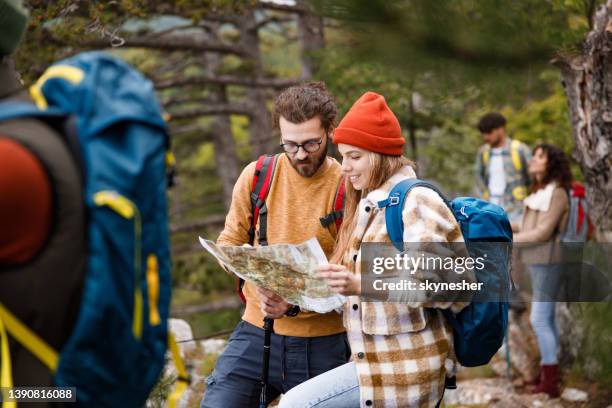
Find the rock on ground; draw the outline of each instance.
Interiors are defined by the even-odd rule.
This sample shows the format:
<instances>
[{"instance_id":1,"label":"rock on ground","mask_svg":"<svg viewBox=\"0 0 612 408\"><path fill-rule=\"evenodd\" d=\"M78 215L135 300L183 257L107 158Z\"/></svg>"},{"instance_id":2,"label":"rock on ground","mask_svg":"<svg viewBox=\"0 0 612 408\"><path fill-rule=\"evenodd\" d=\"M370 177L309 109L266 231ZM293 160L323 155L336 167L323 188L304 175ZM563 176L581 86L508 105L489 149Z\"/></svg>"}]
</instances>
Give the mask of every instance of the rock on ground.
<instances>
[{"instance_id":1,"label":"rock on ground","mask_svg":"<svg viewBox=\"0 0 612 408\"><path fill-rule=\"evenodd\" d=\"M574 388L566 388L563 392L561 396L562 399L571 402L584 402L588 401L588 393L584 391Z\"/></svg>"},{"instance_id":2,"label":"rock on ground","mask_svg":"<svg viewBox=\"0 0 612 408\"><path fill-rule=\"evenodd\" d=\"M501 378L479 378L457 382L457 390L445 390L444 404L457 407L482 406L493 408L561 408L574 405L564 405L561 399L550 399L546 394L521 394L517 393L512 384L507 379Z\"/></svg>"}]
</instances>

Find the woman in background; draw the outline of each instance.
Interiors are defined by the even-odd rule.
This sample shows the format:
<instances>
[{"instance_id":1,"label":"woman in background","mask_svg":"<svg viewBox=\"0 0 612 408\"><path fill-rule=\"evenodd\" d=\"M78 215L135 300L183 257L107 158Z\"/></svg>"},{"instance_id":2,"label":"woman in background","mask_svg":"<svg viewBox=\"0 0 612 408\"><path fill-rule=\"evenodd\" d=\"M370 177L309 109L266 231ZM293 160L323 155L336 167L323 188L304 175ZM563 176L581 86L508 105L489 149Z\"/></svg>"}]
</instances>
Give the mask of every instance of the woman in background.
<instances>
[{"instance_id":1,"label":"woman in background","mask_svg":"<svg viewBox=\"0 0 612 408\"><path fill-rule=\"evenodd\" d=\"M569 210L569 200L568 193L571 183L571 176L568 158L560 148L547 144L540 144L534 148L528 170L533 180L530 195L523 201L525 208L520 225L514 225L514 243L523 244L548 243L544 245L531 245L521 250L521 257L529 267L533 291L530 320L538 341L541 357L541 368L534 392L543 392L552 397L559 397L558 383L559 379L558 362L557 358L558 334L555 318L555 306L561 280L561 269L559 248L556 244L566 227Z\"/></svg>"}]
</instances>

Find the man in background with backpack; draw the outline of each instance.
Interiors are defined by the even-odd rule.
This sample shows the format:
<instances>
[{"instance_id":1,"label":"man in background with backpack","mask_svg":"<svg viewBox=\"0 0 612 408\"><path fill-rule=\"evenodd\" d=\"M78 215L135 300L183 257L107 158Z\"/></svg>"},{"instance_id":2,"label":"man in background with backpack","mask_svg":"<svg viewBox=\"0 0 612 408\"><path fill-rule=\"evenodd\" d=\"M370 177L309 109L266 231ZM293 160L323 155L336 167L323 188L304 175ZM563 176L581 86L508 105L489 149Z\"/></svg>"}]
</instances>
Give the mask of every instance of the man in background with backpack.
<instances>
[{"instance_id":1,"label":"man in background with backpack","mask_svg":"<svg viewBox=\"0 0 612 408\"><path fill-rule=\"evenodd\" d=\"M22 118L0 122L0 312L7 309L57 351L67 340L76 319L86 258L85 235L85 217L79 168L58 133L41 121L31 118ZM3 102L16 101L31 102L27 93L23 91L10 56L16 49L26 28L28 14L19 0L0 0L0 110ZM0 313L0 340L9 346L12 370L13 386L53 386L53 375L47 366L9 335ZM9 362L0 361L4 366Z\"/></svg>"},{"instance_id":2,"label":"man in background with backpack","mask_svg":"<svg viewBox=\"0 0 612 408\"><path fill-rule=\"evenodd\" d=\"M477 128L483 136L485 144L480 147L476 160L476 188L478 196L502 207L506 212L511 223L519 221L522 214L522 200L526 197L529 184L528 165L531 155L530 149L522 142L510 139L505 133L506 120L504 116L496 112L486 113L479 121Z\"/></svg>"},{"instance_id":3,"label":"man in background with backpack","mask_svg":"<svg viewBox=\"0 0 612 408\"><path fill-rule=\"evenodd\" d=\"M326 155L337 113L334 101L323 83L317 82L291 87L280 94L275 103L275 125L280 129L283 154L268 160L268 166L272 166L272 172L260 170L261 163L253 162L244 169L234 188L231 206L217 243L227 245L241 245L251 242L258 245L285 243L298 244L315 236L328 256L333 250L338 223L324 222L333 212L341 177L340 163ZM295 305L289 304L273 292L245 283L243 290L246 300L246 308L241 321L232 334L227 348L217 361L214 371L206 380L207 387L201 404L202 408L231 407L258 407L260 388L261 360L264 342L263 318L267 317L275 319L274 330L271 341L269 379L266 402L270 402L293 387L315 376L345 363L350 355L341 316L334 311L322 314L301 310ZM265 197L265 205L258 207L267 209L254 216L251 194L256 193L260 183L254 183L254 177L269 182L269 191ZM251 226L254 218L258 224Z\"/></svg>"}]
</instances>

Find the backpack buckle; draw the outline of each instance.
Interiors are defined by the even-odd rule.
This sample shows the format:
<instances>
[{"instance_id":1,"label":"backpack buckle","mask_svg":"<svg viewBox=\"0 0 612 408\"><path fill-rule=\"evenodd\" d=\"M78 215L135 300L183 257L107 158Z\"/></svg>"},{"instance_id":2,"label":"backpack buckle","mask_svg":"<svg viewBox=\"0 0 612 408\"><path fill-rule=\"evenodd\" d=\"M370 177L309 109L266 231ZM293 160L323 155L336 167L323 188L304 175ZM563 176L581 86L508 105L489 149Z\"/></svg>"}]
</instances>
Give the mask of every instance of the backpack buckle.
<instances>
[{"instance_id":1,"label":"backpack buckle","mask_svg":"<svg viewBox=\"0 0 612 408\"><path fill-rule=\"evenodd\" d=\"M389 206L398 205L400 201L400 197L398 196L393 196L389 198Z\"/></svg>"}]
</instances>

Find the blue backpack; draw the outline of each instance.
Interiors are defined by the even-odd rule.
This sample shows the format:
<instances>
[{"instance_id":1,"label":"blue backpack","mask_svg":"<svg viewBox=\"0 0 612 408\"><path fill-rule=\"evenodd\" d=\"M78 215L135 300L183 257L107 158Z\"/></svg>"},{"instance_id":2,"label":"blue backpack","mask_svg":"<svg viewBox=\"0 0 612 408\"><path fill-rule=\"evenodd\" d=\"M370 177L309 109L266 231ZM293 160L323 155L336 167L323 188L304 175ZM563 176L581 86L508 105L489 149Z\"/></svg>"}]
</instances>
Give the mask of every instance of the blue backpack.
<instances>
[{"instance_id":1,"label":"blue backpack","mask_svg":"<svg viewBox=\"0 0 612 408\"><path fill-rule=\"evenodd\" d=\"M76 397L81 406L111 407L144 405L164 366L168 340L167 323L171 292L171 269L166 190L168 182L169 136L151 82L122 60L100 52L87 52L53 64L30 90L36 105L16 101L1 103L0 120L28 117L38 118L49 123L61 120L73 123L72 130L62 134L82 169L87 220L88 257L79 313L71 334L61 350L54 351L26 327L24 335L10 326L11 316L4 315L7 331L51 369L57 386L77 387ZM179 367L180 380L186 381L183 369Z\"/></svg>"},{"instance_id":2,"label":"blue backpack","mask_svg":"<svg viewBox=\"0 0 612 408\"><path fill-rule=\"evenodd\" d=\"M488 291L497 293L494 300L482 301L473 301L457 315L448 310L441 310L453 328L455 353L460 364L471 367L487 364L503 343L508 323L508 295L511 278L509 273L510 265L509 251L512 240L512 230L506 214L501 207L479 199L468 197L458 197L450 203L437 188L428 182L416 179L407 179L394 186L387 199L378 203L379 207L385 207L386 226L392 243L398 250L403 251L403 237L404 227L402 219L402 211L405 199L410 190L416 186L431 188L439 194L451 210L459 224L470 256L474 258L486 256L486 267L479 270L475 268L477 282L483 282Z\"/></svg>"}]
</instances>

